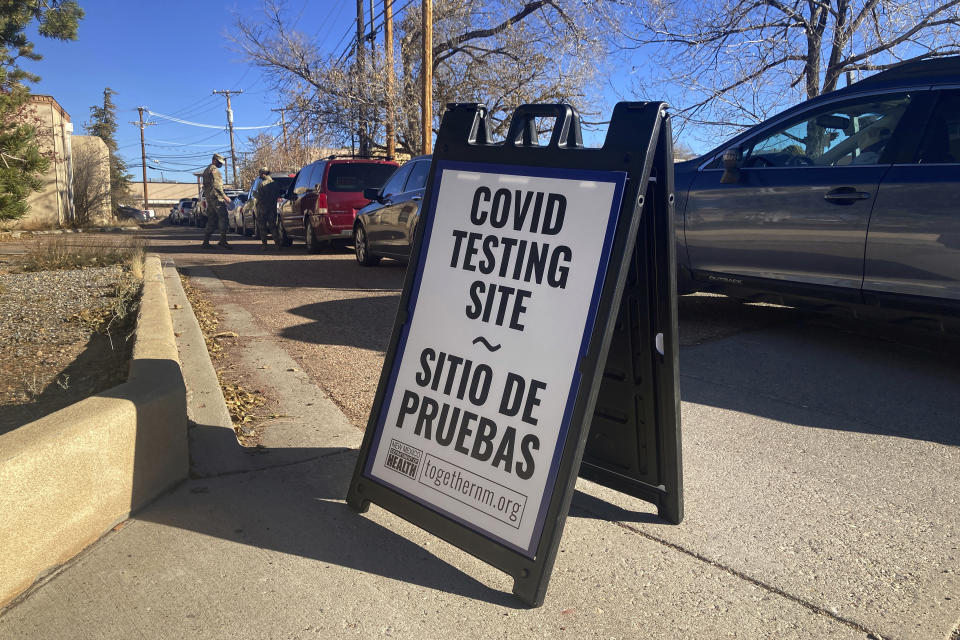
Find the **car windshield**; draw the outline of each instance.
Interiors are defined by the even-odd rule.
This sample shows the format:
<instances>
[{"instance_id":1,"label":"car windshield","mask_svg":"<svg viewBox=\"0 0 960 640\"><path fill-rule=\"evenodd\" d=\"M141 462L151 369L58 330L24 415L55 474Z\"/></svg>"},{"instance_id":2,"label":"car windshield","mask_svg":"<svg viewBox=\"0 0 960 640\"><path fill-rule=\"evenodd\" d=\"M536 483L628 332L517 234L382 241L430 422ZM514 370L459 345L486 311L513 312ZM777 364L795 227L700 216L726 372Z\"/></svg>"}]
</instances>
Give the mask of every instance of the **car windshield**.
<instances>
[{"instance_id":1,"label":"car windshield","mask_svg":"<svg viewBox=\"0 0 960 640\"><path fill-rule=\"evenodd\" d=\"M383 163L344 163L340 164L332 164L329 170L327 181L327 187L329 191L338 192L361 192L366 188L370 187L379 189L396 169L396 165Z\"/></svg>"}]
</instances>

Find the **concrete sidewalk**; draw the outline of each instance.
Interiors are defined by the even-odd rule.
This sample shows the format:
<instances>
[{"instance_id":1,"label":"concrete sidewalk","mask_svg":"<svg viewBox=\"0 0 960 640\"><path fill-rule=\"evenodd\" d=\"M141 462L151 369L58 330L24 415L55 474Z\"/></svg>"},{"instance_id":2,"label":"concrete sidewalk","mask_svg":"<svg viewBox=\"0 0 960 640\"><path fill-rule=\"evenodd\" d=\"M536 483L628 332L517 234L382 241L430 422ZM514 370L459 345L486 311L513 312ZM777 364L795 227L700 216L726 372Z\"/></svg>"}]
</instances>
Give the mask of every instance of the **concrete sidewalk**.
<instances>
[{"instance_id":1,"label":"concrete sidewalk","mask_svg":"<svg viewBox=\"0 0 960 640\"><path fill-rule=\"evenodd\" d=\"M580 480L544 607L530 611L510 595L511 579L375 506L359 516L343 504L360 435L327 404L319 411L291 410L290 421L254 464L236 464L249 456L215 433L225 425L197 423L190 440L221 443L193 451L193 464L206 471L144 510L0 617L1 638L372 638L828 638L953 640L960 614L960 437L955 402L960 386L955 354L936 354L838 333L829 327L772 325L681 348L686 521L677 527L659 521L652 506ZM278 342L263 334L248 357L276 363L285 356ZM248 336L260 329L236 307L221 326ZM309 394L311 405L324 394L299 378L278 393ZM204 288L224 286L210 274ZM306 408L303 395L284 399Z\"/></svg>"}]
</instances>

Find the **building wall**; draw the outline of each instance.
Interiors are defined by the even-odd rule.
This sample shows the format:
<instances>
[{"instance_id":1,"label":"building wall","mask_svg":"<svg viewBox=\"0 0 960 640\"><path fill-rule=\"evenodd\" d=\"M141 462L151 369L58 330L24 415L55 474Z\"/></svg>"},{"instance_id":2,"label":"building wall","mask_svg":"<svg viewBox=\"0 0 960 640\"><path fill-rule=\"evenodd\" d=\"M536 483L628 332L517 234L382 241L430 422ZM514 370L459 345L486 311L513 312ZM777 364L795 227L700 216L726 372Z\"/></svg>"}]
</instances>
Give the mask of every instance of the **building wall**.
<instances>
[{"instance_id":1,"label":"building wall","mask_svg":"<svg viewBox=\"0 0 960 640\"><path fill-rule=\"evenodd\" d=\"M71 139L73 128L70 117L52 96L34 95L29 99L28 110L32 117L37 120L38 140L42 152L54 151L55 157L48 170L41 178L43 182L43 189L28 196L29 211L23 218L8 225L15 228L38 228L62 226L71 223L74 217L72 194Z\"/></svg>"},{"instance_id":2,"label":"building wall","mask_svg":"<svg viewBox=\"0 0 960 640\"><path fill-rule=\"evenodd\" d=\"M131 204L141 208L154 209L158 216L163 214L163 210L168 210L182 198L198 197L199 191L198 182L180 183L165 183L147 182L147 196L149 200L149 206L143 207L143 181L130 182ZM224 184L225 188L231 188L229 184Z\"/></svg>"}]
</instances>

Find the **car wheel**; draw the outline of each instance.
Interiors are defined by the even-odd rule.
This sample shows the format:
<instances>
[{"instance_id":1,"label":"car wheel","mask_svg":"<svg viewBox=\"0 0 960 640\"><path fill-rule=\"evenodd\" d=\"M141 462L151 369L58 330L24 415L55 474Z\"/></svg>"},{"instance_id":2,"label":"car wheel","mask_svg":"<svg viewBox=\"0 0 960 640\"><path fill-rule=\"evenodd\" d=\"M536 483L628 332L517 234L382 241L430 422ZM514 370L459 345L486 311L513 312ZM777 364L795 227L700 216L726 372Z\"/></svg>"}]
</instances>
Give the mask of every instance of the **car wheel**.
<instances>
[{"instance_id":1,"label":"car wheel","mask_svg":"<svg viewBox=\"0 0 960 640\"><path fill-rule=\"evenodd\" d=\"M316 237L314 228L308 219L305 223L306 234L305 232L305 242L307 253L318 253L320 249L320 244Z\"/></svg>"},{"instance_id":2,"label":"car wheel","mask_svg":"<svg viewBox=\"0 0 960 640\"><path fill-rule=\"evenodd\" d=\"M282 222L282 218L277 218L277 232L274 239L278 248L283 247L287 247L291 245L292 241L285 229Z\"/></svg>"},{"instance_id":3,"label":"car wheel","mask_svg":"<svg viewBox=\"0 0 960 640\"><path fill-rule=\"evenodd\" d=\"M355 256L358 263L363 266L373 266L379 263L381 259L380 257L371 255L364 228L359 224L354 231L354 246Z\"/></svg>"}]
</instances>

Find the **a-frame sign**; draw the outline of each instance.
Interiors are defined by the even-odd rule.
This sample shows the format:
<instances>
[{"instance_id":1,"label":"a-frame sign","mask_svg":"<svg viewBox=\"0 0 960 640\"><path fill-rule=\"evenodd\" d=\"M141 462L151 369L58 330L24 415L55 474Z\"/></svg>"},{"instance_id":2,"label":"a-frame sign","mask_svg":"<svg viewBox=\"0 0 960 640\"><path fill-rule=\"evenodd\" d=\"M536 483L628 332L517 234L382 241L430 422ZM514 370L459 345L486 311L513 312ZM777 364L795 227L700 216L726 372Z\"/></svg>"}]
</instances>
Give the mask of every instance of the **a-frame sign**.
<instances>
[{"instance_id":1,"label":"a-frame sign","mask_svg":"<svg viewBox=\"0 0 960 640\"><path fill-rule=\"evenodd\" d=\"M443 116L394 330L347 500L355 510L364 511L373 501L513 576L515 594L534 607L543 601L578 475L656 503L661 516L674 523L682 518L671 131L664 103L618 103L602 148L583 147L578 114L568 105L526 105L515 110L506 141L491 142L485 107L475 104L451 104ZM540 144L538 133L550 125L548 142Z\"/></svg>"}]
</instances>

